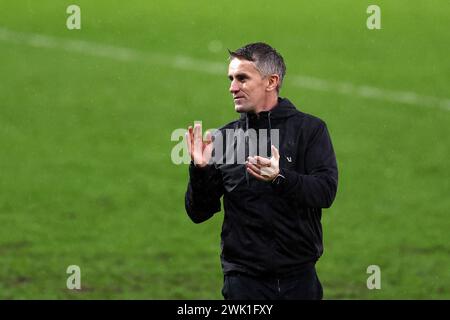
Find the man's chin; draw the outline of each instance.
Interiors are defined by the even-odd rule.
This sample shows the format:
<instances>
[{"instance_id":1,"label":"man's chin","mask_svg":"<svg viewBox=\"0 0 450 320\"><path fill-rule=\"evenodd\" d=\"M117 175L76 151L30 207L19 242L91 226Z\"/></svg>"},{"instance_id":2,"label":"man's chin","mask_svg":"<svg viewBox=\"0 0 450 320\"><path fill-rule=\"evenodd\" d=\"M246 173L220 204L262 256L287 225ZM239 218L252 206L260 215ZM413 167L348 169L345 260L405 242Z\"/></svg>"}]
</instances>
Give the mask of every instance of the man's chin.
<instances>
[{"instance_id":1,"label":"man's chin","mask_svg":"<svg viewBox=\"0 0 450 320\"><path fill-rule=\"evenodd\" d=\"M239 104L235 104L235 111L239 113L247 112L249 111L249 107L244 105Z\"/></svg>"}]
</instances>

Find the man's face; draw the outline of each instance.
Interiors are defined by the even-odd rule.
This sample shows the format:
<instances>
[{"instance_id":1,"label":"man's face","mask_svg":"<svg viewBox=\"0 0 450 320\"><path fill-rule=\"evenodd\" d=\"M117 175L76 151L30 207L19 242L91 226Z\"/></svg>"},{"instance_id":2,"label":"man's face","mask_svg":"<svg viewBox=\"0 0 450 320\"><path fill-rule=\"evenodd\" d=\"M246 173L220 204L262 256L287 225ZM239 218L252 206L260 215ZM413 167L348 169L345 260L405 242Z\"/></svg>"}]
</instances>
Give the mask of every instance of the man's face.
<instances>
[{"instance_id":1,"label":"man's face","mask_svg":"<svg viewBox=\"0 0 450 320\"><path fill-rule=\"evenodd\" d=\"M253 62L243 59L233 58L229 64L228 75L231 82L229 90L233 97L236 112L254 112L260 110L264 105L266 99L268 80L262 77Z\"/></svg>"}]
</instances>

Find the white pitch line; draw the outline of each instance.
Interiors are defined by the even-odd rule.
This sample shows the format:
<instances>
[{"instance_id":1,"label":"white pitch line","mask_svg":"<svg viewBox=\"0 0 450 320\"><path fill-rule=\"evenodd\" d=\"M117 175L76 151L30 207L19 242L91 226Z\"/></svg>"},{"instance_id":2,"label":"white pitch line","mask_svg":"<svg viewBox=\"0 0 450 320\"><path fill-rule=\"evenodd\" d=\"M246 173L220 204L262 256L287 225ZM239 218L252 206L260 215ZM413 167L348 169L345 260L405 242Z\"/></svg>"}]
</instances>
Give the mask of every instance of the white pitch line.
<instances>
[{"instance_id":1,"label":"white pitch line","mask_svg":"<svg viewBox=\"0 0 450 320\"><path fill-rule=\"evenodd\" d=\"M30 46L38 48L45 48L56 49L99 57L103 57L126 62L142 62L157 65L164 65L173 68L207 73L217 75L225 75L226 71L226 65L225 61L220 63L202 60L180 55L174 56L170 56L154 53L142 51L130 48L97 43L83 40L75 40L62 38L40 34L17 32L4 28L0 27L0 41ZM398 91L386 89L365 85L358 85L346 82L332 81L314 77L298 75L290 76L293 85L306 89L340 94L378 100L419 106L424 107L436 107L450 112L450 99L424 95L409 91Z\"/></svg>"}]
</instances>

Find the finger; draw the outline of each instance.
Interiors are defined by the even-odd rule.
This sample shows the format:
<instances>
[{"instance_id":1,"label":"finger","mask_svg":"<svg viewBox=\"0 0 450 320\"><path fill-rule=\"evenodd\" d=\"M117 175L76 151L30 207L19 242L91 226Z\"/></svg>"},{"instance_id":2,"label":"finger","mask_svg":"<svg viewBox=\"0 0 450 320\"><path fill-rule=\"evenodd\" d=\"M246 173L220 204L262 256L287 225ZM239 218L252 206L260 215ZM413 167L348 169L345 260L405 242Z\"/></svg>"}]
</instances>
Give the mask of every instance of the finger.
<instances>
[{"instance_id":1,"label":"finger","mask_svg":"<svg viewBox=\"0 0 450 320\"><path fill-rule=\"evenodd\" d=\"M264 165L259 162L258 163L257 156L253 156L255 157L248 157L248 163L252 164L255 168L259 170L263 167L265 167L265 165Z\"/></svg>"},{"instance_id":2,"label":"finger","mask_svg":"<svg viewBox=\"0 0 450 320\"><path fill-rule=\"evenodd\" d=\"M264 158L265 157L256 156L255 158L257 162L260 166L270 166L271 164L270 159Z\"/></svg>"},{"instance_id":3,"label":"finger","mask_svg":"<svg viewBox=\"0 0 450 320\"><path fill-rule=\"evenodd\" d=\"M248 159L248 162L256 165L257 163L256 159L255 158L255 157L250 156L246 159Z\"/></svg>"},{"instance_id":4,"label":"finger","mask_svg":"<svg viewBox=\"0 0 450 320\"><path fill-rule=\"evenodd\" d=\"M275 160L279 160L280 156L279 151L273 144L271 147L273 158L274 156Z\"/></svg>"},{"instance_id":5,"label":"finger","mask_svg":"<svg viewBox=\"0 0 450 320\"><path fill-rule=\"evenodd\" d=\"M195 123L194 126L194 151L197 152L199 151L200 153L202 150L202 131L201 124L197 123Z\"/></svg>"},{"instance_id":6,"label":"finger","mask_svg":"<svg viewBox=\"0 0 450 320\"><path fill-rule=\"evenodd\" d=\"M188 133L190 137L190 141L192 142L193 134L193 128L194 127L190 126L188 128Z\"/></svg>"},{"instance_id":7,"label":"finger","mask_svg":"<svg viewBox=\"0 0 450 320\"><path fill-rule=\"evenodd\" d=\"M207 131L205 134L205 140L203 144L202 143L203 149L203 158L205 161L209 161L211 159L212 149L213 148L212 141L212 136L210 131Z\"/></svg>"},{"instance_id":8,"label":"finger","mask_svg":"<svg viewBox=\"0 0 450 320\"><path fill-rule=\"evenodd\" d=\"M185 136L186 136L186 141L190 155L192 151L192 126L189 126Z\"/></svg>"},{"instance_id":9,"label":"finger","mask_svg":"<svg viewBox=\"0 0 450 320\"><path fill-rule=\"evenodd\" d=\"M190 126L189 125L188 130L191 143L192 145L193 143L194 137L193 128L194 127Z\"/></svg>"},{"instance_id":10,"label":"finger","mask_svg":"<svg viewBox=\"0 0 450 320\"><path fill-rule=\"evenodd\" d=\"M191 155L193 154L194 146L194 141L193 136L194 138L193 132L193 128L194 127L190 126L188 128L188 146Z\"/></svg>"},{"instance_id":11,"label":"finger","mask_svg":"<svg viewBox=\"0 0 450 320\"><path fill-rule=\"evenodd\" d=\"M261 170L260 169L260 168L253 164L248 162L247 164L247 168L249 168L253 171L259 175Z\"/></svg>"},{"instance_id":12,"label":"finger","mask_svg":"<svg viewBox=\"0 0 450 320\"><path fill-rule=\"evenodd\" d=\"M185 135L185 139L187 146L189 155L192 156L191 145L191 141L190 137L189 132L186 132Z\"/></svg>"},{"instance_id":13,"label":"finger","mask_svg":"<svg viewBox=\"0 0 450 320\"><path fill-rule=\"evenodd\" d=\"M200 123L196 123L195 122L193 131L194 133L194 140L201 140L202 138L202 128Z\"/></svg>"},{"instance_id":14,"label":"finger","mask_svg":"<svg viewBox=\"0 0 450 320\"><path fill-rule=\"evenodd\" d=\"M212 142L212 135L210 131L207 131L205 134L205 143L208 144Z\"/></svg>"},{"instance_id":15,"label":"finger","mask_svg":"<svg viewBox=\"0 0 450 320\"><path fill-rule=\"evenodd\" d=\"M259 180L265 181L266 179L262 176L257 173L251 169L252 168L247 167L247 171L252 175Z\"/></svg>"}]
</instances>

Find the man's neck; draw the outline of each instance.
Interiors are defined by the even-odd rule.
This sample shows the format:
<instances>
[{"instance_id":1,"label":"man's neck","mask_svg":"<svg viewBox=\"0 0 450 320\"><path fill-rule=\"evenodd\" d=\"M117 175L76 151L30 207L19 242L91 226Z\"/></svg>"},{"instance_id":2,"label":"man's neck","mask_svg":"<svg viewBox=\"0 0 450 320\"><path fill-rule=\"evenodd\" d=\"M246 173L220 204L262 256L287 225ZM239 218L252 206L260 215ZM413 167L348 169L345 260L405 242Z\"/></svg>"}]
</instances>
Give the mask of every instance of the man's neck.
<instances>
[{"instance_id":1,"label":"man's neck","mask_svg":"<svg viewBox=\"0 0 450 320\"><path fill-rule=\"evenodd\" d=\"M262 107L255 111L255 114L259 114L261 112L266 112L272 110L278 103L278 95L274 96L271 96L266 102L263 107Z\"/></svg>"}]
</instances>

